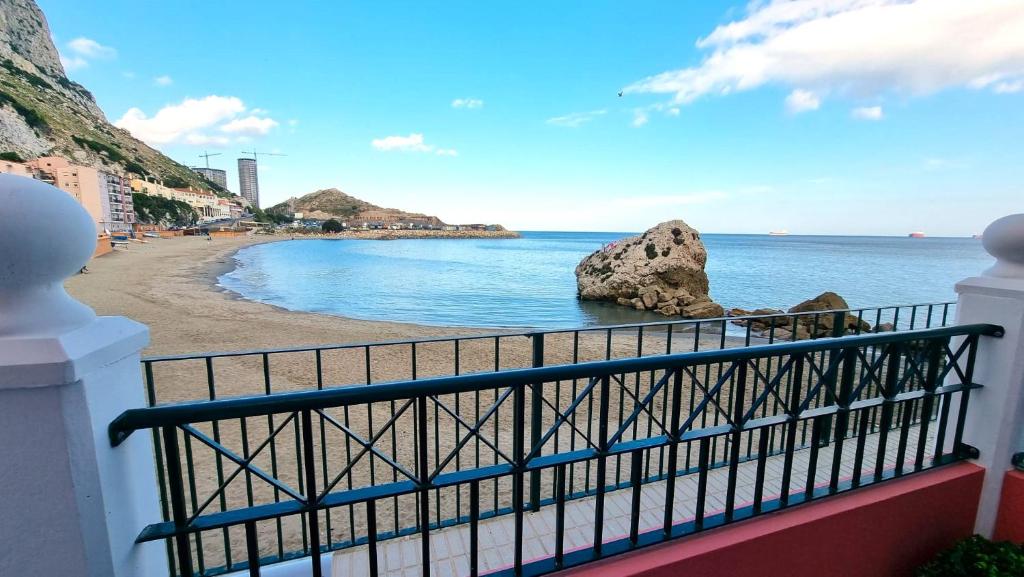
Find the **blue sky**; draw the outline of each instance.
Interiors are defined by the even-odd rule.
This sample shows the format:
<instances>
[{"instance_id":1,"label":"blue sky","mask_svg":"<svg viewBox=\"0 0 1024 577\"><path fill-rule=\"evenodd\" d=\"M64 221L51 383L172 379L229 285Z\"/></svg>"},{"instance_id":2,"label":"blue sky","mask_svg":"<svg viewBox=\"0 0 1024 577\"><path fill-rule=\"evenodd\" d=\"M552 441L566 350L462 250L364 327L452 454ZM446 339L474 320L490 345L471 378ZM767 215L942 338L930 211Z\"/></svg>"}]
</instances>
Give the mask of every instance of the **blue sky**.
<instances>
[{"instance_id":1,"label":"blue sky","mask_svg":"<svg viewBox=\"0 0 1024 577\"><path fill-rule=\"evenodd\" d=\"M289 156L260 158L261 201L265 205L331 186L377 204L436 214L448 222L498 222L520 230L641 230L669 218L682 218L703 232L763 233L777 228L805 234L971 235L999 216L1024 210L1024 4L1016 0L803 0L792 3L606 1L516 2L245 2L168 2L39 0L71 78L91 89L108 118L184 164L201 165L200 152L219 152L210 166L229 170L229 187L237 191L235 160L242 150L278 151Z\"/></svg>"}]
</instances>

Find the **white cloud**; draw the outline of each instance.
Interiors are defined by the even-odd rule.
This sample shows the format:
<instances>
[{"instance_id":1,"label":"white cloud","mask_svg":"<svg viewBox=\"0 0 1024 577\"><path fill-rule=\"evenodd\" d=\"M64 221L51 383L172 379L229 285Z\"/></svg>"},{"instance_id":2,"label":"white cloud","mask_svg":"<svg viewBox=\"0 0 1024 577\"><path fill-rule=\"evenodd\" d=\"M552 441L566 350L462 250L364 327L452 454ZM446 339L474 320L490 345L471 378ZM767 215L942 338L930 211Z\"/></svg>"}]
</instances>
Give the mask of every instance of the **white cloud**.
<instances>
[{"instance_id":1,"label":"white cloud","mask_svg":"<svg viewBox=\"0 0 1024 577\"><path fill-rule=\"evenodd\" d=\"M928 94L952 87L990 88L995 92L1024 88L1024 4L1017 0L752 0L742 18L717 27L696 45L710 52L699 65L650 76L627 87L624 92L672 94L674 104L686 104L707 96L728 94L774 84L810 91L862 97L892 92L910 95Z\"/></svg>"},{"instance_id":2,"label":"white cloud","mask_svg":"<svg viewBox=\"0 0 1024 577\"><path fill-rule=\"evenodd\" d=\"M578 127L606 114L607 110L602 109L585 112L579 112L557 117L551 118L546 121L547 124L558 126L574 128Z\"/></svg>"},{"instance_id":3,"label":"white cloud","mask_svg":"<svg viewBox=\"0 0 1024 577\"><path fill-rule=\"evenodd\" d=\"M299 124L299 120L297 119L289 119L287 124L291 127L295 127Z\"/></svg>"},{"instance_id":4,"label":"white cloud","mask_svg":"<svg viewBox=\"0 0 1024 577\"><path fill-rule=\"evenodd\" d=\"M635 127L640 127L648 123L649 119L647 112L641 109L637 109L639 110L634 110L634 116L631 124Z\"/></svg>"},{"instance_id":5,"label":"white cloud","mask_svg":"<svg viewBox=\"0 0 1024 577\"><path fill-rule=\"evenodd\" d=\"M266 135L274 128L278 126L278 122L270 118L259 117L250 115L246 117L234 119L220 127L220 131L231 134L260 135Z\"/></svg>"},{"instance_id":6,"label":"white cloud","mask_svg":"<svg viewBox=\"0 0 1024 577\"><path fill-rule=\"evenodd\" d=\"M67 47L74 53L82 58L91 59L107 59L117 57L117 52L114 48L102 45L94 40L84 37L80 37L74 39L67 43Z\"/></svg>"},{"instance_id":7,"label":"white cloud","mask_svg":"<svg viewBox=\"0 0 1024 577\"><path fill-rule=\"evenodd\" d=\"M448 148L438 148L434 145L425 143L423 134L419 133L413 133L406 136L389 136L382 138L371 140L371 146L376 149L382 151L429 152L442 156L457 156L458 152L454 149Z\"/></svg>"},{"instance_id":8,"label":"white cloud","mask_svg":"<svg viewBox=\"0 0 1024 577\"><path fill-rule=\"evenodd\" d=\"M793 114L797 114L805 111L816 110L820 107L820 98L812 92L800 89L795 89L787 97L785 101L786 107L789 112Z\"/></svg>"},{"instance_id":9,"label":"white cloud","mask_svg":"<svg viewBox=\"0 0 1024 577\"><path fill-rule=\"evenodd\" d=\"M873 121L882 119L884 115L883 110L881 106L874 106L872 107L861 107L855 108L851 111L851 115L855 118L863 120L871 120Z\"/></svg>"},{"instance_id":10,"label":"white cloud","mask_svg":"<svg viewBox=\"0 0 1024 577\"><path fill-rule=\"evenodd\" d=\"M172 84L174 80L170 76L166 75L162 75L154 78L154 84L161 86L168 86Z\"/></svg>"},{"instance_id":11,"label":"white cloud","mask_svg":"<svg viewBox=\"0 0 1024 577\"><path fill-rule=\"evenodd\" d=\"M998 94L1005 94L1021 92L1024 88L1024 79L1016 79L1018 80L1007 82L1000 82L995 84L993 91Z\"/></svg>"},{"instance_id":12,"label":"white cloud","mask_svg":"<svg viewBox=\"0 0 1024 577\"><path fill-rule=\"evenodd\" d=\"M88 61L81 57L77 56L72 56L68 57L60 53L59 59L65 71L72 71L84 68L88 66Z\"/></svg>"},{"instance_id":13,"label":"white cloud","mask_svg":"<svg viewBox=\"0 0 1024 577\"><path fill-rule=\"evenodd\" d=\"M117 57L117 52L114 48L102 45L94 40L84 37L80 37L72 40L65 45L67 54L62 51L59 55L60 62L65 71L74 71L88 67L91 60L102 59L111 59Z\"/></svg>"},{"instance_id":14,"label":"white cloud","mask_svg":"<svg viewBox=\"0 0 1024 577\"><path fill-rule=\"evenodd\" d=\"M452 101L451 106L453 108L459 109L460 108L475 109L483 107L484 103L482 99L468 98L458 98Z\"/></svg>"},{"instance_id":15,"label":"white cloud","mask_svg":"<svg viewBox=\"0 0 1024 577\"><path fill-rule=\"evenodd\" d=\"M225 146L233 142L240 142L248 136L265 134L278 124L274 119L250 116L241 116L247 109L240 98L212 95L197 99L187 98L180 103L166 106L149 117L139 108L131 108L115 122L116 126L126 129L138 138L154 146L163 144L180 143L192 145L216 145ZM226 134L210 134L215 130Z\"/></svg>"},{"instance_id":16,"label":"white cloud","mask_svg":"<svg viewBox=\"0 0 1024 577\"><path fill-rule=\"evenodd\" d=\"M206 146L210 145L215 146L227 146L231 143L231 139L223 136L209 135L198 133L186 134L183 141L187 144L197 146Z\"/></svg>"},{"instance_id":17,"label":"white cloud","mask_svg":"<svg viewBox=\"0 0 1024 577\"><path fill-rule=\"evenodd\" d=\"M389 136L382 138L372 140L371 144L374 149L385 151L391 151L395 150L425 152L431 151L434 147L424 144L424 136L418 133L414 133L407 136Z\"/></svg>"}]
</instances>

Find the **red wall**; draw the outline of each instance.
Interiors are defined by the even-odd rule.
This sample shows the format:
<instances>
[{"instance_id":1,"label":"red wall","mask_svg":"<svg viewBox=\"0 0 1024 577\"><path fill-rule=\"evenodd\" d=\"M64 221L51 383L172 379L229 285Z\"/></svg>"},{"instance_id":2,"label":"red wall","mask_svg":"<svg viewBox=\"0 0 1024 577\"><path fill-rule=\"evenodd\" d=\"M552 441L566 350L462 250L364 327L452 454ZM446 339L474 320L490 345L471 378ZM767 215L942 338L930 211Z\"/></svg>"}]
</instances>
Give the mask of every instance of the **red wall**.
<instances>
[{"instance_id":1,"label":"red wall","mask_svg":"<svg viewBox=\"0 0 1024 577\"><path fill-rule=\"evenodd\" d=\"M583 577L840 577L911 576L915 568L958 539L972 534L985 469L969 463L960 463L776 513L674 542L649 548L563 572L564 576Z\"/></svg>"},{"instance_id":2,"label":"red wall","mask_svg":"<svg viewBox=\"0 0 1024 577\"><path fill-rule=\"evenodd\" d=\"M1008 540L1024 544L1024 472L1012 470L1005 474L1001 493L999 511L993 538L997 540Z\"/></svg>"}]
</instances>

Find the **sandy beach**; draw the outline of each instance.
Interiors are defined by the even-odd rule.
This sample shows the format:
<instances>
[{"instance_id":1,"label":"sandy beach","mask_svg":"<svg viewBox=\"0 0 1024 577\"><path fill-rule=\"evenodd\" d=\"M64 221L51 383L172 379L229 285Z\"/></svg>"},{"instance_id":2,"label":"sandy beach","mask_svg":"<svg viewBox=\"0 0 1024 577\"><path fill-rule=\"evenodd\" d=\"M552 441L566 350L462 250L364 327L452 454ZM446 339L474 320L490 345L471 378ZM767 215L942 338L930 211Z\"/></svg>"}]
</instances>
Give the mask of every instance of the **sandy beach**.
<instances>
[{"instance_id":1,"label":"sandy beach","mask_svg":"<svg viewBox=\"0 0 1024 577\"><path fill-rule=\"evenodd\" d=\"M145 355L201 353L480 334L480 329L366 321L287 310L243 299L216 286L216 277L233 267L232 254L239 249L259 242L288 241L279 237L254 237L207 240L201 237L157 239L91 261L88 272L66 281L68 292L101 315L122 315L149 325L152 339ZM158 403L206 399L214 389L217 398L316 388L318 384L315 354L302 352L215 358L207 368L202 360L159 362L153 365L155 397ZM321 381L326 386L366 383L402 379L453 374L456 368L453 342L421 343L415 349L415 368L410 344L323 351ZM365 439L380 433L396 459L412 467L415 446L404 432L415 428L408 411L383 430L380 426L395 418L395 404L380 404L323 411ZM546 336L545 365L637 355L637 331L614 332L596 331L575 336L570 332ZM521 335L460 342L457 366L460 373L495 369L495 346L499 353L498 368L527 367L531 362L531 340ZM459 450L455 447L466 429L435 408L431 421L440 440L434 462L455 449L466 463L490 464L490 450L475 440ZM204 423L198 429L218 436L221 443L242 455L266 439L273 421L254 418L246 421L222 421L216 434ZM631 398L642 398L660 375L624 377L609 399L611 412L631 411L635 405ZM201 500L216 491L215 454L197 448L194 457L195 477L192 498ZM324 459L330 472L341 470L355 454L346 435L328 425L324 439ZM471 422L498 398L499 390L438 398ZM543 427L555 424L555 406L564 412L583 383L565 382L546 389ZM281 479L297 484L295 453L288 448L298 436L298 426L281 432L276 457ZM410 497L380 502L377 514L391 522L379 530L397 530L413 522L398 513L414 510ZM511 411L508 400L486 426L488 433L506 452L511 445ZM371 482L373 469L389 478L396 473L377 459L362 458L346 476L355 487ZM363 520L341 513L333 518L331 537L340 541L356 537L365 530ZM246 506L245 475L228 484L226 508ZM226 562L224 544L215 531L207 539L207 563L213 566ZM481 486L481 498L507 507L510 489L503 484ZM642 355L665 353L664 333L644 332ZM299 519L285 519L284 548L300 547ZM578 426L596 426L597 412L587 405L578 408L575 418ZM551 441L565 451L585 440L567 431ZM692 350L694 336L678 333L672 341L672 352ZM435 513L441 520L463 512L449 496ZM254 483L256 503L276 500L267 484ZM269 523L260 525L262 540L269 547L278 529ZM241 526L227 531L232 550L243 546ZM702 334L700 348L716 348L721 344L716 334ZM664 413L664 394L659 394L650 407L654 415ZM264 453L255 462L266 470L272 467Z\"/></svg>"},{"instance_id":2,"label":"sandy beach","mask_svg":"<svg viewBox=\"0 0 1024 577\"><path fill-rule=\"evenodd\" d=\"M218 276L234 267L232 255L241 248L262 242L304 242L269 236L206 239L202 237L157 238L90 261L89 272L67 280L67 291L102 315L122 315L148 325L152 341L144 351L145 356L286 348L501 333L492 329L424 326L406 323L359 320L330 315L291 311L242 298L215 285ZM158 363L155 368L158 402L200 399L208 397L205 368L199 363ZM214 367L218 397L265 393L258 357L218 359ZM605 334L600 331L580 336L575 357L571 332L546 337L545 364L604 359L607 354ZM315 388L317 380L311 353L271 354L273 391ZM324 352L324 384L337 385L367 382L363 355L351 350ZM407 345L376 349L371 359L371 382L413 378L411 351ZM451 342L419 344L416 354L416 377L454 374L454 351ZM459 373L494 369L495 346L492 339L460 343ZM506 337L498 345L499 368L527 367L531 362L530 338ZM614 336L611 357L634 357L638 351L635 331ZM663 337L652 332L644 333L643 354L665 353ZM690 350L693 340L680 334L672 342L673 351ZM708 334L701 337L701 348L718 348L718 336Z\"/></svg>"},{"instance_id":3,"label":"sandy beach","mask_svg":"<svg viewBox=\"0 0 1024 577\"><path fill-rule=\"evenodd\" d=\"M270 348L355 341L399 339L452 334L452 330L399 323L369 322L330 316L288 311L275 307L242 299L215 286L216 277L233 267L231 255L242 247L264 242L287 241L287 237L254 236L208 240L202 237L181 237L149 240L147 244L132 244L126 251L117 251L89 262L89 274L78 275L66 281L66 288L72 296L90 306L100 315L122 315L149 325L152 344L143 352L147 355L260 348Z\"/></svg>"}]
</instances>

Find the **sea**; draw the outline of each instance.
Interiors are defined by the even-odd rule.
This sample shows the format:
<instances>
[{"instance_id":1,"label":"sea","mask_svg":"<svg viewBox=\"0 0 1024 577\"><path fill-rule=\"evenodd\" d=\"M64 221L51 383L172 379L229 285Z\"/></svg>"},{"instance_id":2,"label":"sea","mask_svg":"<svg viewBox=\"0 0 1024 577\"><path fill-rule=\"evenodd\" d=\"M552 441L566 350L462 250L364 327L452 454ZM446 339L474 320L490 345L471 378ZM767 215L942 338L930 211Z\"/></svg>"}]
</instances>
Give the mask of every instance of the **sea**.
<instances>
[{"instance_id":1,"label":"sea","mask_svg":"<svg viewBox=\"0 0 1024 577\"><path fill-rule=\"evenodd\" d=\"M384 241L311 239L292 240L250 246L235 253L235 268L219 277L218 285L243 297L288 309L364 319L438 326L551 329L665 320L663 316L606 303L584 302L577 299L574 269L581 259L604 245L636 233L603 232L524 232L519 239L425 239ZM954 283L978 274L994 262L977 239L831 236L704 234L711 297L726 308L787 308L829 290L843 296L852 308L955 301Z\"/></svg>"}]
</instances>

